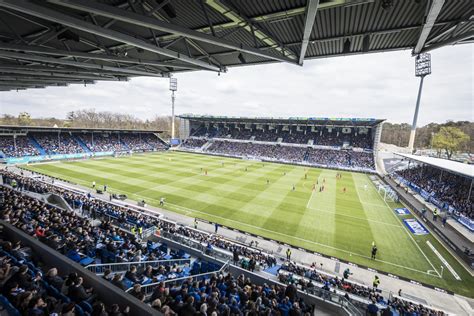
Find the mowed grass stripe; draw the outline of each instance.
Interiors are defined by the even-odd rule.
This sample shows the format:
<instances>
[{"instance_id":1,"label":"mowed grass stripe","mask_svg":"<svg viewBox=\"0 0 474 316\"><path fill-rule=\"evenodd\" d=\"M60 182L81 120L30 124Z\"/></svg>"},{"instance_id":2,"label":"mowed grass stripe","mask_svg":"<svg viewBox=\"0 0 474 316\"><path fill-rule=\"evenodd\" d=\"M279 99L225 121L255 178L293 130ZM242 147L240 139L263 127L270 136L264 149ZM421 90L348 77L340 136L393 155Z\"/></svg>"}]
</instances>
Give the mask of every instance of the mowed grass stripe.
<instances>
[{"instance_id":1,"label":"mowed grass stripe","mask_svg":"<svg viewBox=\"0 0 474 316\"><path fill-rule=\"evenodd\" d=\"M336 172L331 180L333 184L330 189L335 191L336 199L335 203L336 207L335 229L336 243L339 247L345 247L344 249L357 253L361 253L370 256L370 247L374 237L370 226L361 203L354 188L354 183L351 174L341 173L341 178L336 178ZM345 215L349 213L343 209L350 209L350 215L364 220L355 220L347 216L336 216L340 214ZM352 237L362 230L364 233L356 239ZM385 260L381 255L380 259Z\"/></svg>"}]
</instances>

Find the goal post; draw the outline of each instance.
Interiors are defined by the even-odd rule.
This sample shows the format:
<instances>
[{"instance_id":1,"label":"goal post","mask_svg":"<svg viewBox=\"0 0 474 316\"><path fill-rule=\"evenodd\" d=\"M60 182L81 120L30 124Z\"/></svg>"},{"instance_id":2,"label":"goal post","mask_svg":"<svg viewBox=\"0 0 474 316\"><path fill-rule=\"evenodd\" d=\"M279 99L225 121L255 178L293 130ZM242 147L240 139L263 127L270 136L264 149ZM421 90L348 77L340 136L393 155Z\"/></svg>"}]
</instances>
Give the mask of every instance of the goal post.
<instances>
[{"instance_id":1,"label":"goal post","mask_svg":"<svg viewBox=\"0 0 474 316\"><path fill-rule=\"evenodd\" d=\"M399 202L399 198L398 195L390 186L382 184L379 184L377 189L378 189L379 194L383 197L384 201L389 202Z\"/></svg>"}]
</instances>

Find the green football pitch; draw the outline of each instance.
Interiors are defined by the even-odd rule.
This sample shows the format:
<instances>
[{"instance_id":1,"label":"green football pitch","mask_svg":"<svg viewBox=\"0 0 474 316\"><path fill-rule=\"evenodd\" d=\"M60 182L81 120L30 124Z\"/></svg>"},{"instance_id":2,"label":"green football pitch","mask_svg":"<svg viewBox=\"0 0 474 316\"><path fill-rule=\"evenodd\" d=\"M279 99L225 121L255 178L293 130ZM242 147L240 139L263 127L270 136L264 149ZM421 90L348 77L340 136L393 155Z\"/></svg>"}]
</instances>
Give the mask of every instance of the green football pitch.
<instances>
[{"instance_id":1,"label":"green football pitch","mask_svg":"<svg viewBox=\"0 0 474 316\"><path fill-rule=\"evenodd\" d=\"M30 165L28 169L67 180L89 188L94 180L99 187L106 183L110 192L127 194L130 199L143 200L158 207L160 198L166 198L165 208L174 212L211 221L335 257L450 290L473 298L474 280L432 235L413 235L406 227L393 209L404 205L385 202L366 174L273 163L269 163L180 152L163 152L165 153L139 154L130 157L97 159L72 162L58 162ZM369 259L373 240L378 246L377 260ZM444 258L455 273L445 265L440 257ZM324 191L320 192L319 187L324 185ZM341 179L336 178L337 173L342 175ZM455 274L462 280L456 280ZM312 190L314 184L317 190Z\"/></svg>"}]
</instances>

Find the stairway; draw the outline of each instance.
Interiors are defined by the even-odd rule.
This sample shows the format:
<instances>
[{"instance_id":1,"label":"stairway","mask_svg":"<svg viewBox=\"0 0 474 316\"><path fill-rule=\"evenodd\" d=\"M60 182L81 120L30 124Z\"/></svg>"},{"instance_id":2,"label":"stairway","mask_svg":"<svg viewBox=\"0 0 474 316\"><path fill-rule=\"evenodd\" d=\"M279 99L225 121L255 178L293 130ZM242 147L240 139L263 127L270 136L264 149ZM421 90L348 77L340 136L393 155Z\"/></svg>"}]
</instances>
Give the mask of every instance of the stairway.
<instances>
[{"instance_id":1,"label":"stairway","mask_svg":"<svg viewBox=\"0 0 474 316\"><path fill-rule=\"evenodd\" d=\"M303 161L308 161L309 153L309 151L307 150L304 155Z\"/></svg>"},{"instance_id":2,"label":"stairway","mask_svg":"<svg viewBox=\"0 0 474 316\"><path fill-rule=\"evenodd\" d=\"M79 139L81 138L77 136L72 136L73 139L81 146L84 151L84 152L88 153L92 152L91 151L87 146L82 140L83 139Z\"/></svg>"},{"instance_id":3,"label":"stairway","mask_svg":"<svg viewBox=\"0 0 474 316\"><path fill-rule=\"evenodd\" d=\"M42 155L47 155L46 151L45 151L33 136L29 135L28 134L28 139L30 143L31 144L37 149L41 156Z\"/></svg>"}]
</instances>

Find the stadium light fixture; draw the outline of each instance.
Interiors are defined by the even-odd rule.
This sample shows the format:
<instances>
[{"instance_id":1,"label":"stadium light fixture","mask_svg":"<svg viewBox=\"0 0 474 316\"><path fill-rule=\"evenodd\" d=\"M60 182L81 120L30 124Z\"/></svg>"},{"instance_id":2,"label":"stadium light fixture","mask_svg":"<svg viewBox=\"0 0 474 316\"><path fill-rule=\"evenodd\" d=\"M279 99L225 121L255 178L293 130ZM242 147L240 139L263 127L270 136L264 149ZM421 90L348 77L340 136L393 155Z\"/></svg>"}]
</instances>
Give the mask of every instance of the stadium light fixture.
<instances>
[{"instance_id":1,"label":"stadium light fixture","mask_svg":"<svg viewBox=\"0 0 474 316\"><path fill-rule=\"evenodd\" d=\"M177 91L177 78L170 78L170 82L169 89L172 93L172 98L171 96L172 102L172 107L171 130L172 128L171 135L171 142L172 146L175 139L175 91Z\"/></svg>"},{"instance_id":2,"label":"stadium light fixture","mask_svg":"<svg viewBox=\"0 0 474 316\"><path fill-rule=\"evenodd\" d=\"M415 76L419 77L423 77L427 75L431 74L431 57L429 53L422 53L424 54L419 54L415 59Z\"/></svg>"},{"instance_id":3,"label":"stadium light fixture","mask_svg":"<svg viewBox=\"0 0 474 316\"><path fill-rule=\"evenodd\" d=\"M423 86L424 77L431 74L431 57L429 53L424 53L416 56L415 61L415 76L421 78L418 93L416 105L410 135L408 147L411 153L413 152L414 144L416 133L416 129L418 116L422 90Z\"/></svg>"}]
</instances>

